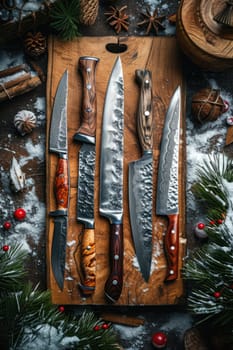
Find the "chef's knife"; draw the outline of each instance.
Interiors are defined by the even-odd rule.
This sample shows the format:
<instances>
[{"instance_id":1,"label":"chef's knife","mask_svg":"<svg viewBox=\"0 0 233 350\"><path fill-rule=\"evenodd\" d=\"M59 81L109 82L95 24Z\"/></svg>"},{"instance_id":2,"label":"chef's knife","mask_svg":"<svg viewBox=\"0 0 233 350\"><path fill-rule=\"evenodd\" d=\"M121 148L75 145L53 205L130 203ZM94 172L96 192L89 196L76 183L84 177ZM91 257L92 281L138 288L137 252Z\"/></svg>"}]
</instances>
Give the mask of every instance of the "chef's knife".
<instances>
[{"instance_id":1,"label":"chef's knife","mask_svg":"<svg viewBox=\"0 0 233 350\"><path fill-rule=\"evenodd\" d=\"M57 207L55 211L50 212L50 215L54 217L54 231L52 243L51 262L54 276L58 285L61 290L63 289L64 281L65 262L66 254L66 245L67 227L68 217L69 195L69 179L68 156L67 125L67 107L68 85L68 72L66 69L59 83L55 97L50 128L50 132L49 151L57 154L58 158L55 178L54 189Z\"/></svg>"},{"instance_id":2,"label":"chef's knife","mask_svg":"<svg viewBox=\"0 0 233 350\"><path fill-rule=\"evenodd\" d=\"M83 93L81 113L80 117L81 121L81 124L77 132L74 136L74 140L82 143L79 153L78 187L77 202L77 220L84 225L84 230L82 234L81 254L80 259L81 259L82 277L79 286L84 295L90 295L95 291L96 279L96 256L95 252L94 215L94 188L95 166L95 143L96 121L96 106L97 108L95 81L95 70L99 59L95 57L85 56L79 58L79 70L82 76L83 86Z\"/></svg>"},{"instance_id":3,"label":"chef's knife","mask_svg":"<svg viewBox=\"0 0 233 350\"><path fill-rule=\"evenodd\" d=\"M156 212L157 215L164 215L168 217L168 225L164 240L164 247L167 260L167 271L165 281L172 281L177 279L178 275L179 240L179 155L180 133L181 103L181 89L179 85L173 95L170 102L165 119L164 124L160 154L157 189Z\"/></svg>"},{"instance_id":4,"label":"chef's knife","mask_svg":"<svg viewBox=\"0 0 233 350\"><path fill-rule=\"evenodd\" d=\"M100 175L100 204L99 208L100 214L108 219L110 223L110 274L105 285L105 295L108 302L116 302L120 296L122 290L123 278L123 143L124 117L123 119L124 109L124 89L122 65L120 57L118 57L115 62L108 84L105 100L103 116L101 150Z\"/></svg>"},{"instance_id":5,"label":"chef's knife","mask_svg":"<svg viewBox=\"0 0 233 350\"><path fill-rule=\"evenodd\" d=\"M147 70L136 70L136 80L140 87L140 94L137 118L137 127L138 135L143 154L139 160L134 161L129 164L129 204L131 228L136 254L142 275L146 282L148 282L150 275L152 251L152 197L153 189L153 155L152 148L153 144L152 127L152 90L151 71Z\"/></svg>"}]
</instances>

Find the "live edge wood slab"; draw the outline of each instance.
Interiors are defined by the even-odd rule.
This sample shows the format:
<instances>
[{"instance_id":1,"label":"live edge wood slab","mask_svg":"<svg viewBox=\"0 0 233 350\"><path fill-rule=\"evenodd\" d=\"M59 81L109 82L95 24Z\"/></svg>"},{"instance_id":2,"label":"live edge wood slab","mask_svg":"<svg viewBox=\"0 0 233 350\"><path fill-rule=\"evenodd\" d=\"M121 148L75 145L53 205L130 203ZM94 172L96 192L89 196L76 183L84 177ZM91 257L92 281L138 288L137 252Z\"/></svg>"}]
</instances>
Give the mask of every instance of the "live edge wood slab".
<instances>
[{"instance_id":1,"label":"live edge wood slab","mask_svg":"<svg viewBox=\"0 0 233 350\"><path fill-rule=\"evenodd\" d=\"M121 58L123 67L125 92L124 135L124 218L123 222L124 244L124 269L122 294L115 305L170 305L180 303L185 295L185 289L181 274L183 259L186 253L185 222L185 96L185 85L182 70L182 56L178 48L175 37L124 37L124 43L128 47L127 51L119 54ZM103 106L108 80L117 56L106 49L106 44L117 41L117 37L82 37L66 43L60 41L54 37L49 38L48 52L47 101L47 145L49 138L50 122L55 94L60 78L67 68L69 76L68 109L68 122L70 178L70 191L69 224L67 236L65 281L63 292L56 284L51 267L51 247L53 236L53 220L49 214L55 207L54 184L57 156L49 153L46 146L47 186L47 265L48 287L52 293L52 303L57 304L84 305L107 305L104 295L104 285L109 273L109 221L99 215L99 174L101 131ZM78 69L78 61L81 56L92 56L100 58L96 69L97 114L96 147L95 198L95 232L97 265L96 286L94 294L85 298L80 293L78 286L80 279L80 245L83 227L76 219L76 210L78 171L78 154L80 145L72 140L80 124L80 114L82 99L82 79ZM154 158L153 245L151 276L148 283L144 281L137 265L130 227L128 201L128 163L141 157L141 151L137 135L136 124L136 116L139 97L139 89L135 79L135 69L149 69L152 73L153 105L153 154ZM180 172L179 193L180 211L179 268L179 275L177 280L170 283L164 283L166 272L166 261L163 248L163 240L167 225L166 217L156 217L155 212L155 198L160 144L165 115L171 96L178 85L181 86L183 102L182 125L182 141L180 145Z\"/></svg>"}]
</instances>

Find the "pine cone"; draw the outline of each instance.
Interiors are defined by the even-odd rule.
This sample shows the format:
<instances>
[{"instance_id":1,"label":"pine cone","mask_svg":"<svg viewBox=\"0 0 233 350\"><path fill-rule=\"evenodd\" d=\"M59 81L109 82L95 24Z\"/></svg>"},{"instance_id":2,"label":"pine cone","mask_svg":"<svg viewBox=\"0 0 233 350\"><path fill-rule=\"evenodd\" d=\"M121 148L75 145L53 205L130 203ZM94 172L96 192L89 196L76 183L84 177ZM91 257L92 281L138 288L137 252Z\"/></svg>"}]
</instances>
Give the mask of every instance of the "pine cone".
<instances>
[{"instance_id":1,"label":"pine cone","mask_svg":"<svg viewBox=\"0 0 233 350\"><path fill-rule=\"evenodd\" d=\"M91 25L95 23L98 13L99 4L99 0L80 0L80 12L81 10L80 18L80 22L85 25Z\"/></svg>"},{"instance_id":2,"label":"pine cone","mask_svg":"<svg viewBox=\"0 0 233 350\"><path fill-rule=\"evenodd\" d=\"M24 40L24 47L26 54L34 58L36 58L40 56L45 53L47 48L47 43L46 38L41 32L31 33L33 32L28 32Z\"/></svg>"}]
</instances>

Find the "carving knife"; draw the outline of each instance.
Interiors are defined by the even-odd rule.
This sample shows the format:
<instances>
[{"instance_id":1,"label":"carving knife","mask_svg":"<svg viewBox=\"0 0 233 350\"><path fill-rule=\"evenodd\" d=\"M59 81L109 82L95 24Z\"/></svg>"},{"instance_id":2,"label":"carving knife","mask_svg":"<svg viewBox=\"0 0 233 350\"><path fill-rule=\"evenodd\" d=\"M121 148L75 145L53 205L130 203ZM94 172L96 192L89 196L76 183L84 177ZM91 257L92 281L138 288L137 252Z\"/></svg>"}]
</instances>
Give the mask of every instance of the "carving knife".
<instances>
[{"instance_id":1,"label":"carving knife","mask_svg":"<svg viewBox=\"0 0 233 350\"><path fill-rule=\"evenodd\" d=\"M129 174L128 178L129 188L129 204L131 228L136 254L142 275L145 281L148 282L150 275L152 252L152 214L153 180L153 154L152 149L153 145L152 126L152 90L151 71L147 70L136 70L135 72L137 81L140 87L140 94L137 118L137 127L138 135L143 154L139 160L134 161L129 164Z\"/></svg>"},{"instance_id":2,"label":"carving knife","mask_svg":"<svg viewBox=\"0 0 233 350\"><path fill-rule=\"evenodd\" d=\"M160 154L158 174L157 194L156 205L156 215L163 215L168 217L168 225L164 240L164 247L167 260L167 271L165 281L172 281L177 279L178 275L179 240L179 161L180 126L181 110L181 88L178 86L171 99L166 115L164 125Z\"/></svg>"},{"instance_id":3,"label":"carving knife","mask_svg":"<svg viewBox=\"0 0 233 350\"><path fill-rule=\"evenodd\" d=\"M82 143L79 153L78 187L77 202L77 220L84 225L84 230L82 234L81 255L82 280L79 286L83 294L87 296L92 294L95 290L96 280L96 262L95 245L94 222L94 188L95 166L95 143L96 121L96 109L97 105L95 83L95 70L99 59L95 57L84 56L79 58L79 70L82 76L83 86L83 95L81 113L81 124L77 132L74 136L74 140Z\"/></svg>"},{"instance_id":4,"label":"carving knife","mask_svg":"<svg viewBox=\"0 0 233 350\"><path fill-rule=\"evenodd\" d=\"M68 71L65 71L59 83L55 97L50 128L50 132L49 151L57 154L58 158L55 178L54 189L57 207L55 211L50 212L50 215L54 217L54 230L52 243L51 260L52 268L55 279L60 289L63 290L64 280L65 263L66 253L66 241L68 217L69 195L69 178L68 155L67 126L67 107L68 85Z\"/></svg>"},{"instance_id":5,"label":"carving knife","mask_svg":"<svg viewBox=\"0 0 233 350\"><path fill-rule=\"evenodd\" d=\"M108 84L105 100L103 115L101 147L100 172L100 197L99 210L100 214L108 219L110 223L110 273L105 285L105 296L108 302L116 302L120 296L122 290L123 278L123 143L124 117L123 119L124 109L124 89L122 65L120 57L118 57L115 62Z\"/></svg>"}]
</instances>

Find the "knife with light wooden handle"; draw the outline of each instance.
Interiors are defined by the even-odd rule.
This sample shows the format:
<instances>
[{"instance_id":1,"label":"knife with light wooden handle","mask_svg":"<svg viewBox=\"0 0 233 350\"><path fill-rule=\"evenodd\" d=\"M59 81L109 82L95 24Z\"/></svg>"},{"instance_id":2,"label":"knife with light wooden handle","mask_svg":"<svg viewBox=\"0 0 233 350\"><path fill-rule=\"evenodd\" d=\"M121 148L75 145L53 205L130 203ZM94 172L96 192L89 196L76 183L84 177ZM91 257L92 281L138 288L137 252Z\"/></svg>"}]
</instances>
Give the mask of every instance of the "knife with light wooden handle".
<instances>
[{"instance_id":1,"label":"knife with light wooden handle","mask_svg":"<svg viewBox=\"0 0 233 350\"><path fill-rule=\"evenodd\" d=\"M84 228L82 234L81 252L80 256L81 274L81 281L79 285L82 294L86 296L94 294L96 283L96 261L95 238L94 197L95 161L96 156L95 151L96 112L97 106L95 80L95 76L96 66L99 60L97 57L84 56L79 58L79 70L82 76L83 94L80 119L81 123L77 132L74 136L74 140L82 143L79 153L78 185L77 202L77 221L83 224Z\"/></svg>"}]
</instances>

